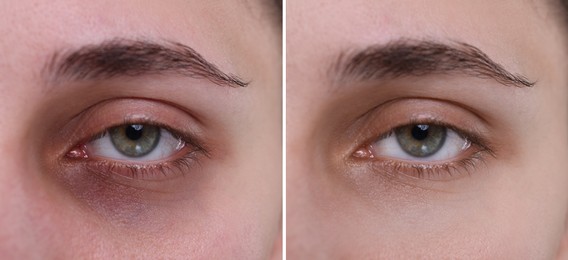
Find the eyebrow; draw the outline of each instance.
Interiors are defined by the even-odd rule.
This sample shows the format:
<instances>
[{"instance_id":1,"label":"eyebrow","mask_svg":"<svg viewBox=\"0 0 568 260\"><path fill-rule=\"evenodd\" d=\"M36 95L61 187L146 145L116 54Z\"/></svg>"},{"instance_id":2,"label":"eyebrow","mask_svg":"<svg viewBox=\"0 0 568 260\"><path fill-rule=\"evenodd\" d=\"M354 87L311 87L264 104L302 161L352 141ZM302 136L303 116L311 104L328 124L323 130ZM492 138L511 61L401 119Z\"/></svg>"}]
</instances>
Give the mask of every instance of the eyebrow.
<instances>
[{"instance_id":1,"label":"eyebrow","mask_svg":"<svg viewBox=\"0 0 568 260\"><path fill-rule=\"evenodd\" d=\"M71 80L75 81L86 80L97 80L108 79L120 76L129 76L134 77L149 74L156 74L173 73L197 79L206 79L215 84L233 87L246 87L249 83L244 81L237 76L223 72L215 65L207 60L200 54L189 46L174 42L169 42L162 44L146 41L119 39L113 39L99 44L87 45L73 51L61 52L54 53L49 61L45 66L43 72L51 82L59 82L63 80Z\"/></svg>"},{"instance_id":2,"label":"eyebrow","mask_svg":"<svg viewBox=\"0 0 568 260\"><path fill-rule=\"evenodd\" d=\"M391 79L407 76L414 76L419 77L434 74L450 74L455 73L485 79L492 79L506 86L525 87L532 87L537 83L529 81L527 77L507 71L503 66L489 58L489 56L474 46L461 42L454 42L447 44L431 41L423 41L403 39L383 45L372 46L357 52L342 52L329 71L336 82L343 83L353 81L369 81Z\"/></svg>"}]
</instances>

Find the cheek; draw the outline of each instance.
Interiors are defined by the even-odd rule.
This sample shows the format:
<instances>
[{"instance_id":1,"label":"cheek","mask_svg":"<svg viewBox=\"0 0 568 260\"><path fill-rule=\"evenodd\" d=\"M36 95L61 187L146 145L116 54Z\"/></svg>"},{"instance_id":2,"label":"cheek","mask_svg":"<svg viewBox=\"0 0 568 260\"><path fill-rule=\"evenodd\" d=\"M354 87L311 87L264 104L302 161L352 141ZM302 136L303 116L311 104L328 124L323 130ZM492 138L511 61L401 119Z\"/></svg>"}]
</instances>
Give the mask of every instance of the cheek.
<instances>
[{"instance_id":1,"label":"cheek","mask_svg":"<svg viewBox=\"0 0 568 260\"><path fill-rule=\"evenodd\" d=\"M531 221L519 218L526 217L514 211L508 212L475 210L476 214L464 207L460 212L449 212L435 209L429 210L422 210L416 209L414 213L407 215L385 216L389 213L376 213L358 217L350 216L346 219L342 217L331 217L322 229L323 239L329 241L331 255L339 255L345 258L359 258L363 256L371 258L397 259L438 258L460 259L464 257L482 259L550 259L556 250L551 245L557 244L550 235L550 228L538 221L528 225ZM332 234L343 234L339 237L330 238ZM352 208L352 212L363 212L359 209ZM470 205L469 209L477 207Z\"/></svg>"},{"instance_id":2,"label":"cheek","mask_svg":"<svg viewBox=\"0 0 568 260\"><path fill-rule=\"evenodd\" d=\"M377 189L366 198L356 191L344 188L342 184L322 179L311 181L305 176L305 181L295 187L293 194L307 199L288 199L288 234L296 238L287 244L294 252L315 250L346 258L376 257L388 259L435 257L461 258L465 256L486 259L516 258L551 259L560 240L566 201L560 202L554 199L558 193L548 189L559 191L562 185L527 178L523 175L538 176L538 171L520 167L513 168L507 165L489 165L492 171L483 173L487 177L481 185L465 189L460 193L456 193L434 196L430 193L419 195L419 191L409 188L405 192L399 187L393 187L382 192ZM301 217L291 214L292 210L301 211ZM302 172L309 177L313 172Z\"/></svg>"},{"instance_id":3,"label":"cheek","mask_svg":"<svg viewBox=\"0 0 568 260\"><path fill-rule=\"evenodd\" d=\"M201 255L207 259L224 259L228 258L241 259L263 259L268 255L270 248L268 242L273 238L267 236L266 232L267 228L266 221L255 207L249 204L237 201L230 196L220 199L224 201L215 204L218 205L209 212L205 224L208 228L200 231L204 238L197 241L200 245L202 249Z\"/></svg>"}]
</instances>

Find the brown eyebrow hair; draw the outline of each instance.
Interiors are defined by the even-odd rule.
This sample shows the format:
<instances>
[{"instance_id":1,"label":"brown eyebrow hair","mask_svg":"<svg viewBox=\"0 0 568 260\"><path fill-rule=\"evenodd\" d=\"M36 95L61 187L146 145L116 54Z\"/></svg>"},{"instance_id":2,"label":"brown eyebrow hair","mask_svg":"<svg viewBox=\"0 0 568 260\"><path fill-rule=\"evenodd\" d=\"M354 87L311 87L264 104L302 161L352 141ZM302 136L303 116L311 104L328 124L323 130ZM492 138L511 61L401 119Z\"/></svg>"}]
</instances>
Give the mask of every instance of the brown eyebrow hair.
<instances>
[{"instance_id":1,"label":"brown eyebrow hair","mask_svg":"<svg viewBox=\"0 0 568 260\"><path fill-rule=\"evenodd\" d=\"M138 76L146 74L159 74L171 72L196 79L206 79L218 85L224 85L232 87L246 87L249 83L245 82L235 75L225 73L212 63L208 61L194 49L181 43L169 42L162 44L147 41L120 39L114 39L103 43L84 46L76 50L68 52L56 52L44 68L43 72L51 82L58 82L62 80L96 80L107 79L119 76Z\"/></svg>"},{"instance_id":2,"label":"brown eyebrow hair","mask_svg":"<svg viewBox=\"0 0 568 260\"><path fill-rule=\"evenodd\" d=\"M359 51L349 53L345 52L341 53L329 71L331 77L338 82L343 83L347 81L362 81L383 80L387 78L396 78L406 76L423 76L433 74L442 74L459 73L473 77L495 80L503 85L521 87L532 87L536 83L530 81L524 76L507 71L503 66L492 60L487 55L477 48L469 44L458 42L447 44L431 41L402 39L382 45L375 45Z\"/></svg>"}]
</instances>

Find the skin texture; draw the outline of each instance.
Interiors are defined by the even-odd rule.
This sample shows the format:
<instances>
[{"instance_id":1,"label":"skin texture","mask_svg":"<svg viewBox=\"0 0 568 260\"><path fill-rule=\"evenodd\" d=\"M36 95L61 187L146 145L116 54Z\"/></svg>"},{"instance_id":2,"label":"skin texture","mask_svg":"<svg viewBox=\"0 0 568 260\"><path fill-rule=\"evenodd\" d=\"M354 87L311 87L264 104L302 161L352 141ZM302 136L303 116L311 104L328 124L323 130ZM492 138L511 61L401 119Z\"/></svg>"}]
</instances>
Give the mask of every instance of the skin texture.
<instances>
[{"instance_id":1,"label":"skin texture","mask_svg":"<svg viewBox=\"0 0 568 260\"><path fill-rule=\"evenodd\" d=\"M0 191L0 259L74 259L97 258L203 259L265 259L278 254L281 212L281 67L280 32L269 8L257 1L225 1L218 3L203 1L31 1L1 1L0 6L1 59L0 100ZM45 81L44 67L55 52L63 53L118 38L162 43L175 42L191 47L223 72L238 76L250 84L244 88L222 86L202 78L198 79L172 73L158 73L115 77L106 79ZM196 152L188 168L147 172L134 179L127 171L88 164L96 157L70 159L65 155L76 146L110 126L123 123L127 115L153 118L179 131L189 131L208 148L208 156Z\"/></svg>"},{"instance_id":2,"label":"skin texture","mask_svg":"<svg viewBox=\"0 0 568 260\"><path fill-rule=\"evenodd\" d=\"M568 128L567 102L568 92L566 39L564 28L560 26L558 12L543 1L377 1L358 0L354 1L287 1L287 256L291 259L550 259L565 257L568 202ZM426 40L448 44L460 42L475 46L512 73L523 75L537 83L532 87L505 86L491 79L456 73L443 73L368 80L347 79L337 83L329 69L338 59L339 54L397 42L402 39ZM381 164L382 157L353 159L352 153L396 127L428 114L457 128L473 131L490 144L494 156L486 154L468 166L450 173L434 169L427 178L400 168L393 169ZM473 153L463 152L446 161L467 159Z\"/></svg>"}]
</instances>

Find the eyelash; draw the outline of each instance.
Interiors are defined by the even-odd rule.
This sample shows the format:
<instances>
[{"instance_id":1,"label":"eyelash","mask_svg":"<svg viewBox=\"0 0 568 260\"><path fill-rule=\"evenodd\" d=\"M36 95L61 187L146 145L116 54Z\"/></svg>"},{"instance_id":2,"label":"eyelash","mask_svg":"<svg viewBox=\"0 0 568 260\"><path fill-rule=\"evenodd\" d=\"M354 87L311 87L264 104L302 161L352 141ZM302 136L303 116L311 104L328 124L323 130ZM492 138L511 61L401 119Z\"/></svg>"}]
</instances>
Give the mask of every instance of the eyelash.
<instances>
[{"instance_id":1,"label":"eyelash","mask_svg":"<svg viewBox=\"0 0 568 260\"><path fill-rule=\"evenodd\" d=\"M210 157L208 150L197 138L190 134L181 134L181 131L178 131L163 123L148 119L142 120L124 120L121 124L117 124L105 127L103 131L89 137L80 142L74 149L81 147L85 147L89 143L100 138L104 137L110 128L126 125L140 124L156 126L169 132L175 137L183 141L185 145L180 152L182 151L186 152L181 156L173 160L153 164L127 163L105 159L101 159L93 160L91 157L71 158L67 152L67 158L74 159L85 160L84 165L88 171L100 173L118 173L118 175L133 179L142 179L159 175L166 177L171 176L183 175L197 164L200 163L198 156L202 155L206 157Z\"/></svg>"},{"instance_id":2,"label":"eyelash","mask_svg":"<svg viewBox=\"0 0 568 260\"><path fill-rule=\"evenodd\" d=\"M436 177L451 177L466 174L470 177L472 173L480 163L486 163L487 156L495 158L496 156L490 142L477 134L459 128L438 119L419 120L411 119L408 123L402 124L392 128L386 133L382 134L377 137L367 141L364 147L368 147L373 143L393 135L395 130L401 127L409 125L418 125L420 124L440 126L456 132L459 136L471 142L472 147L468 148L467 151L477 146L477 151L460 160L438 164L418 163L414 162L412 163L391 159L371 158L373 161L373 167L376 172L383 171L392 174L400 173L409 176L422 179L433 179Z\"/></svg>"},{"instance_id":3,"label":"eyelash","mask_svg":"<svg viewBox=\"0 0 568 260\"><path fill-rule=\"evenodd\" d=\"M149 165L129 164L107 161L103 161L87 162L87 168L89 171L104 172L120 172L118 175L133 179L144 179L150 177L154 177L157 175L162 175L165 177L171 176L183 175L193 167L193 162L198 162L192 151L183 156L172 161Z\"/></svg>"},{"instance_id":4,"label":"eyelash","mask_svg":"<svg viewBox=\"0 0 568 260\"><path fill-rule=\"evenodd\" d=\"M414 164L399 162L392 160L385 161L381 163L380 167L382 171L386 171L391 173L401 173L410 176L422 179L434 179L437 177L452 177L464 174L471 175L472 171L477 167L478 163L484 163L485 161L484 154L489 151L485 150L481 150L474 153L467 158L462 159L458 161L441 164L438 165ZM378 167L375 164L374 167Z\"/></svg>"}]
</instances>

